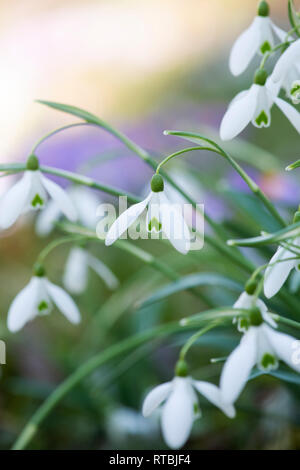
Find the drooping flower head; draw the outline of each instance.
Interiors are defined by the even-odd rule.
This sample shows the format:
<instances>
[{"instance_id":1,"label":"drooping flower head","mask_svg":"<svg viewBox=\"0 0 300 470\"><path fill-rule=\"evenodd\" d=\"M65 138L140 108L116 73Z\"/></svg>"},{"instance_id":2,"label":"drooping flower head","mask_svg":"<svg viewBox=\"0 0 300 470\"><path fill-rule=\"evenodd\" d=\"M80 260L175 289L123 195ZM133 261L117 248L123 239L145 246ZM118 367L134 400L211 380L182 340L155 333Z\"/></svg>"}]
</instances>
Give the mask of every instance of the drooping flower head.
<instances>
[{"instance_id":1,"label":"drooping flower head","mask_svg":"<svg viewBox=\"0 0 300 470\"><path fill-rule=\"evenodd\" d=\"M88 283L88 271L90 267L103 281L109 289L115 289L119 286L119 281L109 268L104 263L94 256L81 246L74 246L70 252L65 267L63 279L63 284L68 291L74 294L80 294L85 291Z\"/></svg>"},{"instance_id":2,"label":"drooping flower head","mask_svg":"<svg viewBox=\"0 0 300 470\"><path fill-rule=\"evenodd\" d=\"M49 281L45 276L45 269L39 264L34 267L34 275L25 288L21 290L15 298L10 306L8 314L7 324L10 331L15 332L21 329L27 322L31 321L36 317L40 315L45 315L50 313L54 305L63 313L70 322L76 324L80 322L80 313L78 308L73 300L65 290Z\"/></svg>"},{"instance_id":3,"label":"drooping flower head","mask_svg":"<svg viewBox=\"0 0 300 470\"><path fill-rule=\"evenodd\" d=\"M147 417L162 404L161 424L163 436L168 446L175 449L182 447L187 440L190 434L194 420L201 416L200 408L198 403L197 392L204 396L208 400L223 411L228 417L233 418L235 415L235 409L231 404L225 405L222 400L220 391L218 387L210 383L202 381L197 381L188 376L186 364L182 361L178 361L176 369L176 375L172 381L160 385L154 388L146 397L143 404L143 415Z\"/></svg>"},{"instance_id":4,"label":"drooping flower head","mask_svg":"<svg viewBox=\"0 0 300 470\"><path fill-rule=\"evenodd\" d=\"M246 70L248 66L255 56L257 54L263 55L274 47L275 43L275 38L279 38L280 42L284 41L286 36L286 32L276 26L270 18L269 15L269 6L266 1L262 1L259 5L257 15L249 27L238 37L233 46L231 51L229 63L230 70L234 76L239 75Z\"/></svg>"},{"instance_id":5,"label":"drooping flower head","mask_svg":"<svg viewBox=\"0 0 300 470\"><path fill-rule=\"evenodd\" d=\"M267 78L267 73L264 69L260 69L255 73L254 82L249 90L240 92L233 100L230 104L222 120L220 128L220 136L222 140L231 140L243 131L250 122L256 127L260 128L265 127L269 127L271 123L271 109L274 102L285 115L297 131L300 133L300 115L296 109L291 105L277 96L280 87L273 82L270 78Z\"/></svg>"},{"instance_id":6,"label":"drooping flower head","mask_svg":"<svg viewBox=\"0 0 300 470\"><path fill-rule=\"evenodd\" d=\"M133 205L121 214L112 225L109 230L106 237L105 244L109 246L115 242L137 219L144 211L147 207L146 227L148 232L160 233L161 232L167 237L176 250L186 255L190 248L190 234L189 229L185 221L180 209L177 204L172 204L165 195L163 178L159 174L155 174L151 181L151 192L143 201Z\"/></svg>"},{"instance_id":7,"label":"drooping flower head","mask_svg":"<svg viewBox=\"0 0 300 470\"><path fill-rule=\"evenodd\" d=\"M264 293L267 298L273 297L281 288L287 279L291 271L298 268L300 261L297 257L297 250L300 257L300 237L296 237L295 239L287 240L285 246L279 246L269 263L264 275ZM293 222L296 223L300 221L300 212L296 211Z\"/></svg>"},{"instance_id":8,"label":"drooping flower head","mask_svg":"<svg viewBox=\"0 0 300 470\"><path fill-rule=\"evenodd\" d=\"M21 180L11 187L5 195L0 199L0 228L6 229L13 225L21 214L32 210L43 209L48 199L48 193L68 219L75 222L77 218L76 211L69 197L61 187L46 177L40 172L38 158L32 154L27 161L27 168Z\"/></svg>"},{"instance_id":9,"label":"drooping flower head","mask_svg":"<svg viewBox=\"0 0 300 470\"><path fill-rule=\"evenodd\" d=\"M250 326L244 334L240 343L234 351L230 354L225 363L221 375L220 382L221 396L224 403L234 403L242 391L249 378L251 371L255 365L262 371L266 373L277 368L280 360L284 362L295 371L300 372L300 361L295 360L295 346L299 342L294 338L286 334L278 332L263 319L263 312L259 307L255 307L251 310L250 317Z\"/></svg>"},{"instance_id":10,"label":"drooping flower head","mask_svg":"<svg viewBox=\"0 0 300 470\"><path fill-rule=\"evenodd\" d=\"M290 45L283 53L278 60L270 77L274 84L284 89L288 97L292 100L294 104L298 104L300 101L300 39L298 39Z\"/></svg>"}]
</instances>

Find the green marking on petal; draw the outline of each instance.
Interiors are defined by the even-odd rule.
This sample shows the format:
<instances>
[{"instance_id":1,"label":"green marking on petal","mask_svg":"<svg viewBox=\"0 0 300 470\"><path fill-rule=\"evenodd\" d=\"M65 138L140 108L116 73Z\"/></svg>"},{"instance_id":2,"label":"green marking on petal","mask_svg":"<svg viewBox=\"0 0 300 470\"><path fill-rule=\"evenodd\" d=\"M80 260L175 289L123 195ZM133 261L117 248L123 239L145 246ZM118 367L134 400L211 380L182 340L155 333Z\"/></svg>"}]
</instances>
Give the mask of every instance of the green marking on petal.
<instances>
[{"instance_id":1,"label":"green marking on petal","mask_svg":"<svg viewBox=\"0 0 300 470\"><path fill-rule=\"evenodd\" d=\"M290 94L292 98L296 105L297 103L298 105L300 98L300 81L295 81L292 86L291 91L290 89Z\"/></svg>"},{"instance_id":2,"label":"green marking on petal","mask_svg":"<svg viewBox=\"0 0 300 470\"><path fill-rule=\"evenodd\" d=\"M255 121L259 127L263 126L263 125L267 126L269 124L269 120L268 116L264 110L263 110L255 120Z\"/></svg>"},{"instance_id":3,"label":"green marking on petal","mask_svg":"<svg viewBox=\"0 0 300 470\"><path fill-rule=\"evenodd\" d=\"M198 403L195 402L193 405L193 410L195 415L199 415L200 413L200 409Z\"/></svg>"},{"instance_id":4,"label":"green marking on petal","mask_svg":"<svg viewBox=\"0 0 300 470\"><path fill-rule=\"evenodd\" d=\"M278 363L276 357L269 353L265 353L261 359L260 364L262 368L262 369L267 370L276 369L278 365Z\"/></svg>"},{"instance_id":5,"label":"green marking on petal","mask_svg":"<svg viewBox=\"0 0 300 470\"><path fill-rule=\"evenodd\" d=\"M242 332L247 331L250 325L250 322L248 318L240 318L238 321L238 330Z\"/></svg>"},{"instance_id":6,"label":"green marking on petal","mask_svg":"<svg viewBox=\"0 0 300 470\"><path fill-rule=\"evenodd\" d=\"M40 194L36 194L32 201L31 200L31 204L33 207L42 206L43 206L44 202L42 198L38 195Z\"/></svg>"},{"instance_id":7,"label":"green marking on petal","mask_svg":"<svg viewBox=\"0 0 300 470\"><path fill-rule=\"evenodd\" d=\"M41 312L42 312L48 309L49 307L48 303L47 302L43 300L43 302L42 300L38 306L38 310Z\"/></svg>"},{"instance_id":8,"label":"green marking on petal","mask_svg":"<svg viewBox=\"0 0 300 470\"><path fill-rule=\"evenodd\" d=\"M272 48L270 43L268 42L270 41L266 41L260 46L260 50L262 54L266 54L265 53L270 51Z\"/></svg>"},{"instance_id":9,"label":"green marking on petal","mask_svg":"<svg viewBox=\"0 0 300 470\"><path fill-rule=\"evenodd\" d=\"M150 231L154 230L153 229L158 232L161 231L162 227L162 224L158 221L156 217L153 217L150 221L148 225L149 232Z\"/></svg>"}]
</instances>

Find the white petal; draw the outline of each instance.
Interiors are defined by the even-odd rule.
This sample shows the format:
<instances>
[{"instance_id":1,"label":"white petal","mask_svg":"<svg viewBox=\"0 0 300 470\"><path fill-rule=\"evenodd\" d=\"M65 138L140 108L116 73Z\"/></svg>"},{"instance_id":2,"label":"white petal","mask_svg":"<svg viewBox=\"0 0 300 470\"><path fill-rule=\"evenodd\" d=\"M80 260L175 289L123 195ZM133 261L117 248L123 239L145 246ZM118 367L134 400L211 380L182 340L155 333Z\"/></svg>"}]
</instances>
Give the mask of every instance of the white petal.
<instances>
[{"instance_id":1,"label":"white petal","mask_svg":"<svg viewBox=\"0 0 300 470\"><path fill-rule=\"evenodd\" d=\"M271 27L277 36L280 40L280 42L285 42L286 40L287 32L275 25L271 19L270 22ZM289 40L293 39L291 38L291 36Z\"/></svg>"},{"instance_id":2,"label":"white petal","mask_svg":"<svg viewBox=\"0 0 300 470\"><path fill-rule=\"evenodd\" d=\"M228 140L232 139L245 129L245 127L249 124L253 117L256 109L257 103L257 96L259 91L260 85L253 84L246 94L245 94L238 99L233 102L228 108L222 120L220 128L220 136L222 140Z\"/></svg>"},{"instance_id":3,"label":"white petal","mask_svg":"<svg viewBox=\"0 0 300 470\"><path fill-rule=\"evenodd\" d=\"M46 284L49 295L57 307L66 317L70 322L75 324L79 323L81 318L79 310L77 306L73 300L67 292L59 286L55 285L48 280L46 280Z\"/></svg>"},{"instance_id":4,"label":"white petal","mask_svg":"<svg viewBox=\"0 0 300 470\"><path fill-rule=\"evenodd\" d=\"M151 192L148 197L144 200L132 206L123 212L116 220L112 225L109 230L107 234L105 242L106 246L109 246L115 242L129 227L142 213L144 211L152 196Z\"/></svg>"},{"instance_id":5,"label":"white petal","mask_svg":"<svg viewBox=\"0 0 300 470\"><path fill-rule=\"evenodd\" d=\"M275 100L276 105L277 105L294 127L297 131L299 134L300 132L300 114L292 105L285 101L280 98L277 97Z\"/></svg>"},{"instance_id":6,"label":"white petal","mask_svg":"<svg viewBox=\"0 0 300 470\"><path fill-rule=\"evenodd\" d=\"M73 202L78 214L78 218L83 225L92 229L94 229L96 225L97 221L97 209L101 201L92 190L82 187L78 186L74 186L67 190L67 192Z\"/></svg>"},{"instance_id":7,"label":"white petal","mask_svg":"<svg viewBox=\"0 0 300 470\"><path fill-rule=\"evenodd\" d=\"M207 382L201 381L195 381L194 379L193 383L194 387L208 400L223 411L228 417L233 418L235 415L235 409L233 405L229 403L230 404L225 404L222 399L221 390L215 385Z\"/></svg>"},{"instance_id":8,"label":"white petal","mask_svg":"<svg viewBox=\"0 0 300 470\"><path fill-rule=\"evenodd\" d=\"M87 258L89 266L93 269L104 282L110 290L111 289L116 289L119 285L119 281L112 271L101 261L97 258L88 253L87 254Z\"/></svg>"},{"instance_id":9,"label":"white petal","mask_svg":"<svg viewBox=\"0 0 300 470\"><path fill-rule=\"evenodd\" d=\"M31 172L26 171L21 180L11 187L5 195L1 198L0 203L0 226L2 229L6 229L13 225L22 212L25 206L27 198L29 194L31 186Z\"/></svg>"},{"instance_id":10,"label":"white petal","mask_svg":"<svg viewBox=\"0 0 300 470\"><path fill-rule=\"evenodd\" d=\"M292 65L298 61L300 57L300 38L298 40L288 47L288 48L281 56L278 60L276 64L272 74L272 78L275 83L284 79L285 75Z\"/></svg>"},{"instance_id":11,"label":"white petal","mask_svg":"<svg viewBox=\"0 0 300 470\"><path fill-rule=\"evenodd\" d=\"M160 193L160 211L162 227L162 230L176 250L183 254L185 254L189 251L190 247L190 232L188 227L181 212L180 213L180 208L176 205L169 202L163 192Z\"/></svg>"},{"instance_id":12,"label":"white petal","mask_svg":"<svg viewBox=\"0 0 300 470\"><path fill-rule=\"evenodd\" d=\"M75 247L71 249L71 250L66 263L63 279L63 283L67 290L75 294L80 294L85 291L87 285L88 275L88 268L87 259L88 253L83 249L79 247Z\"/></svg>"},{"instance_id":13,"label":"white petal","mask_svg":"<svg viewBox=\"0 0 300 470\"><path fill-rule=\"evenodd\" d=\"M33 277L26 287L20 291L13 301L9 309L8 313L7 326L10 331L15 332L21 329L27 322L31 320L37 315L36 306L39 288L40 283L38 278Z\"/></svg>"},{"instance_id":14,"label":"white petal","mask_svg":"<svg viewBox=\"0 0 300 470\"><path fill-rule=\"evenodd\" d=\"M59 185L55 183L46 177L42 175L41 178L44 185L46 189L50 195L57 204L65 216L71 221L75 222L77 219L77 214L73 204L71 200L66 191L62 189Z\"/></svg>"},{"instance_id":15,"label":"white petal","mask_svg":"<svg viewBox=\"0 0 300 470\"><path fill-rule=\"evenodd\" d=\"M268 267L266 270L264 278L264 293L267 298L270 298L276 294L280 289L286 280L290 272L295 266L296 260L291 260L289 261L283 261ZM293 255L291 252L282 247L279 247L276 252L270 260L269 265L277 261L292 257Z\"/></svg>"},{"instance_id":16,"label":"white petal","mask_svg":"<svg viewBox=\"0 0 300 470\"><path fill-rule=\"evenodd\" d=\"M244 335L239 345L229 356L224 365L220 380L220 385L223 403L233 404L238 397L247 381L251 371L256 362L256 334L257 332L255 327L250 327L248 331Z\"/></svg>"},{"instance_id":17,"label":"white petal","mask_svg":"<svg viewBox=\"0 0 300 470\"><path fill-rule=\"evenodd\" d=\"M259 25L256 17L251 25L237 38L233 46L230 54L229 65L231 73L236 76L244 72L255 55L258 51L259 47L259 43L260 37L258 29Z\"/></svg>"},{"instance_id":18,"label":"white petal","mask_svg":"<svg viewBox=\"0 0 300 470\"><path fill-rule=\"evenodd\" d=\"M283 361L290 367L299 373L300 373L300 342L295 338L291 336L274 330L266 325L264 327L265 332L268 337L269 341L277 356L277 357Z\"/></svg>"},{"instance_id":19,"label":"white petal","mask_svg":"<svg viewBox=\"0 0 300 470\"><path fill-rule=\"evenodd\" d=\"M163 408L162 415L162 432L167 445L173 449L181 448L187 440L191 431L194 419L194 404L192 390L192 386L189 378L184 378L176 377L173 382L174 384L173 389L168 399Z\"/></svg>"},{"instance_id":20,"label":"white petal","mask_svg":"<svg viewBox=\"0 0 300 470\"><path fill-rule=\"evenodd\" d=\"M173 382L168 382L160 385L156 387L152 390L149 392L144 401L143 406L142 412L145 417L147 417L152 414L152 413L169 395L171 391L173 386Z\"/></svg>"},{"instance_id":21,"label":"white petal","mask_svg":"<svg viewBox=\"0 0 300 470\"><path fill-rule=\"evenodd\" d=\"M263 311L262 314L263 320L272 327L276 329L277 327L278 329L278 324L276 322L272 317L270 313L266 311Z\"/></svg>"},{"instance_id":22,"label":"white petal","mask_svg":"<svg viewBox=\"0 0 300 470\"><path fill-rule=\"evenodd\" d=\"M161 232L161 223L160 202L160 197L159 193L153 193L147 209L146 224L147 231L152 232L158 233Z\"/></svg>"},{"instance_id":23,"label":"white petal","mask_svg":"<svg viewBox=\"0 0 300 470\"><path fill-rule=\"evenodd\" d=\"M59 219L61 212L59 208L54 200L50 200L46 207L38 215L36 221L36 231L39 236L46 236L53 230L55 222Z\"/></svg>"}]
</instances>

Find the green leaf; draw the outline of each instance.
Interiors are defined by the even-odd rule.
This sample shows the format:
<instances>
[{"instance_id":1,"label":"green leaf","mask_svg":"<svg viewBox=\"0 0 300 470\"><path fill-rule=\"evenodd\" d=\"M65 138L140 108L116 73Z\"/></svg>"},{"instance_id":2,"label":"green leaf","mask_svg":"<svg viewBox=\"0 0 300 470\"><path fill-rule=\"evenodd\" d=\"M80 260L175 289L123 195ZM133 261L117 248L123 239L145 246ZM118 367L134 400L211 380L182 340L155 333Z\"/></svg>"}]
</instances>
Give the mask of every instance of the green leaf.
<instances>
[{"instance_id":1,"label":"green leaf","mask_svg":"<svg viewBox=\"0 0 300 470\"><path fill-rule=\"evenodd\" d=\"M182 326L193 325L198 325L206 324L206 322L220 320L227 321L231 320L237 316L248 316L250 310L243 309L239 309L235 308L231 307L224 307L208 310L182 319L180 323Z\"/></svg>"},{"instance_id":2,"label":"green leaf","mask_svg":"<svg viewBox=\"0 0 300 470\"><path fill-rule=\"evenodd\" d=\"M293 27L291 28L295 28L295 33L299 36L300 36L300 32L298 31L297 26L299 26L300 22L300 20L295 8L293 0L288 0L288 14L291 26Z\"/></svg>"},{"instance_id":3,"label":"green leaf","mask_svg":"<svg viewBox=\"0 0 300 470\"><path fill-rule=\"evenodd\" d=\"M274 370L267 373L256 368L255 368L251 374L250 376L250 380L259 377L266 375L269 375L273 377L277 378L286 382L299 385L300 383L300 375L295 373L288 370L282 369Z\"/></svg>"},{"instance_id":4,"label":"green leaf","mask_svg":"<svg viewBox=\"0 0 300 470\"><path fill-rule=\"evenodd\" d=\"M142 308L159 301L164 299L174 294L182 291L188 289L200 286L212 286L221 287L239 292L243 289L243 285L232 280L224 276L212 273L196 273L183 277L177 281L171 283L165 286L157 291L147 299L143 301L140 306Z\"/></svg>"},{"instance_id":5,"label":"green leaf","mask_svg":"<svg viewBox=\"0 0 300 470\"><path fill-rule=\"evenodd\" d=\"M299 167L300 165L300 160L298 160L293 163L289 165L285 168L286 171L290 171L295 169Z\"/></svg>"},{"instance_id":6,"label":"green leaf","mask_svg":"<svg viewBox=\"0 0 300 470\"><path fill-rule=\"evenodd\" d=\"M256 237L246 239L228 240L227 244L231 246L240 246L255 247L260 246L277 243L288 239L292 239L296 237L300 236L300 221L276 232L272 234L264 235Z\"/></svg>"},{"instance_id":7,"label":"green leaf","mask_svg":"<svg viewBox=\"0 0 300 470\"><path fill-rule=\"evenodd\" d=\"M123 142L129 149L138 154L141 158L146 159L148 158L148 153L129 139L123 134L95 115L89 112L77 107L60 103L41 100L37 100L38 103L43 104L49 107L72 115L84 120L84 121L88 123L93 124L104 129L113 135L119 140Z\"/></svg>"},{"instance_id":8,"label":"green leaf","mask_svg":"<svg viewBox=\"0 0 300 470\"><path fill-rule=\"evenodd\" d=\"M259 147L256 145L243 140L239 138L234 139L234 140L226 142L226 150L230 153L235 155L236 159L244 162L251 166L256 168L260 171L264 172L274 170L279 170L281 169L278 158L268 151ZM203 144L196 133L176 131L165 131L165 135L172 135L180 137L186 140L197 144L203 145ZM216 131L209 127L201 127L202 134L209 137L209 141L219 146L222 144L222 143Z\"/></svg>"}]
</instances>

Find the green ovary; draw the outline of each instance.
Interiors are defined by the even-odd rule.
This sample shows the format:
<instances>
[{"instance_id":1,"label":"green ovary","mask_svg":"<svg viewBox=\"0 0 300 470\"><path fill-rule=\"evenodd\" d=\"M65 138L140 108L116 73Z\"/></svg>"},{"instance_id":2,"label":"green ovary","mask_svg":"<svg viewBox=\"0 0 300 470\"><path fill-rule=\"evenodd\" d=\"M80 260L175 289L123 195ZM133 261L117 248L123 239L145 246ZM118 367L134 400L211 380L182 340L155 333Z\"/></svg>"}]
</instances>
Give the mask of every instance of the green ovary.
<instances>
[{"instance_id":1,"label":"green ovary","mask_svg":"<svg viewBox=\"0 0 300 470\"><path fill-rule=\"evenodd\" d=\"M264 123L266 127L269 123L269 119L265 111L264 110L256 117L255 121L258 126L262 126Z\"/></svg>"},{"instance_id":2,"label":"green ovary","mask_svg":"<svg viewBox=\"0 0 300 470\"><path fill-rule=\"evenodd\" d=\"M49 306L47 302L43 300L43 301L40 302L38 306L38 308L39 312L43 312L49 308Z\"/></svg>"},{"instance_id":3,"label":"green ovary","mask_svg":"<svg viewBox=\"0 0 300 470\"><path fill-rule=\"evenodd\" d=\"M31 204L33 207L42 206L43 206L44 202L42 198L38 195L40 194L36 194L34 198L32 199Z\"/></svg>"},{"instance_id":4,"label":"green ovary","mask_svg":"<svg viewBox=\"0 0 300 470\"><path fill-rule=\"evenodd\" d=\"M277 368L277 361L276 357L269 353L265 353L261 359L260 363L262 368L265 370L268 370Z\"/></svg>"},{"instance_id":5,"label":"green ovary","mask_svg":"<svg viewBox=\"0 0 300 470\"><path fill-rule=\"evenodd\" d=\"M262 54L264 54L269 51L271 50L271 43L270 45L269 41L266 41L260 46L260 50Z\"/></svg>"},{"instance_id":6,"label":"green ovary","mask_svg":"<svg viewBox=\"0 0 300 470\"><path fill-rule=\"evenodd\" d=\"M162 226L162 224L156 219L158 218L153 217L150 221L148 225L149 232L150 231L154 230L153 229L158 232L161 230Z\"/></svg>"}]
</instances>

